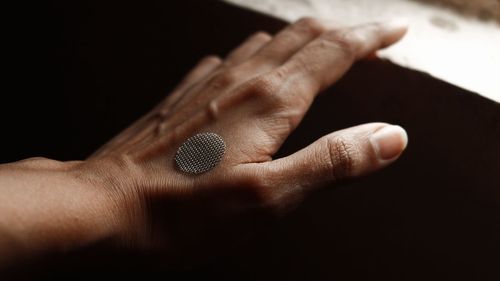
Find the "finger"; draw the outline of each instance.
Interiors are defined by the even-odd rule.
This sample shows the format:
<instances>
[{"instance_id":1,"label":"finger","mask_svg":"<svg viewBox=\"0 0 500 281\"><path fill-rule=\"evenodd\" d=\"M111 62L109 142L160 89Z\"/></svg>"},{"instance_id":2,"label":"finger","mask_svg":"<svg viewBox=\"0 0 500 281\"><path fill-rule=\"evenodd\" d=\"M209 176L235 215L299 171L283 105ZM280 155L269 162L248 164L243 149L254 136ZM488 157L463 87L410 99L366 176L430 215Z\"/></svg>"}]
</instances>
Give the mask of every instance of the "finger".
<instances>
[{"instance_id":1,"label":"finger","mask_svg":"<svg viewBox=\"0 0 500 281\"><path fill-rule=\"evenodd\" d=\"M273 66L281 65L283 63L304 46L327 30L327 24L316 19L312 18L303 18L290 25L277 34L273 39L256 53L253 59L260 62L265 61L264 65Z\"/></svg>"},{"instance_id":2,"label":"finger","mask_svg":"<svg viewBox=\"0 0 500 281\"><path fill-rule=\"evenodd\" d=\"M257 32L248 38L239 46L229 53L225 60L221 63L218 64L216 69L223 70L223 67L218 66L224 65L225 70L226 69L231 66L236 66L240 64L246 60L254 54L260 49L268 42L272 39L272 36L265 32ZM181 108L187 104L190 100L192 98L197 95L199 91L204 85L203 83L196 83L199 84L195 87L190 88L190 93L185 97L186 102L181 102L178 104L176 104L176 108ZM203 82L207 82L222 71L211 71L209 75L205 75L204 79L202 79ZM211 95L207 95L207 98L211 97Z\"/></svg>"},{"instance_id":3,"label":"finger","mask_svg":"<svg viewBox=\"0 0 500 281\"><path fill-rule=\"evenodd\" d=\"M297 53L281 67L280 71L284 72L283 76L298 80L302 86L302 89L306 88L310 90L302 93L309 99L313 99L319 90L326 88L336 81L350 68L354 61L370 54L381 48L386 47L396 42L403 37L407 29L407 25L402 22L396 21L383 24L380 23L368 24L353 28L325 32L319 37L310 43Z\"/></svg>"},{"instance_id":4,"label":"finger","mask_svg":"<svg viewBox=\"0 0 500 281\"><path fill-rule=\"evenodd\" d=\"M164 108L176 103L183 95L186 91L194 85L201 81L206 77L210 75L216 69L221 65L222 61L218 56L211 55L206 57L199 61L197 65L189 72L173 91L165 100L163 104L159 105L159 108Z\"/></svg>"},{"instance_id":5,"label":"finger","mask_svg":"<svg viewBox=\"0 0 500 281\"><path fill-rule=\"evenodd\" d=\"M321 138L307 147L287 157L261 164L268 165L267 169L271 171L287 185L298 185L305 190L316 187L324 183L361 176L382 168L393 162L401 155L407 144L407 134L403 128L383 123L370 123L335 132Z\"/></svg>"},{"instance_id":6,"label":"finger","mask_svg":"<svg viewBox=\"0 0 500 281\"><path fill-rule=\"evenodd\" d=\"M201 80L209 74L213 72L222 62L221 58L215 55L205 56L202 60L201 59L198 63L184 78L181 82L176 88L175 91L183 91Z\"/></svg>"},{"instance_id":7,"label":"finger","mask_svg":"<svg viewBox=\"0 0 500 281\"><path fill-rule=\"evenodd\" d=\"M271 35L265 32L258 32L253 34L238 47L229 53L225 60L225 64L230 65L237 65L245 61L259 50L267 43L273 39Z\"/></svg>"},{"instance_id":8,"label":"finger","mask_svg":"<svg viewBox=\"0 0 500 281\"><path fill-rule=\"evenodd\" d=\"M209 75L221 64L222 61L219 57L211 55L213 56L208 56L199 61L197 65L187 74L178 86L174 89L172 93L148 113L143 116L117 136L111 140L90 156L90 157L94 157L98 155L102 155L106 150L121 151L132 144L136 143L148 136L158 125L151 119L160 118L164 118L168 113L170 107L179 101L188 89Z\"/></svg>"},{"instance_id":9,"label":"finger","mask_svg":"<svg viewBox=\"0 0 500 281\"><path fill-rule=\"evenodd\" d=\"M250 44L244 43L240 46L236 52L231 54L228 60L240 57L237 61L245 56L249 56L246 64L240 64L241 67L236 67L232 69L232 73L236 76L244 77L244 79L239 79L239 85L265 71L267 71L284 62L298 50L318 36L327 29L325 24L318 20L311 18L304 18L289 26L279 33L267 43L258 46L261 41L267 40L264 35L258 35L257 38L249 38L247 42L259 41L259 43L254 43ZM215 82L216 87L219 87L219 84L232 84L227 82L224 75L220 76L224 79L216 79L219 77L213 77ZM210 95L206 95L206 100L211 100L214 95L218 95L220 91L215 92ZM255 55L249 55L253 51ZM234 88L237 84L231 86ZM198 85L200 88L202 85ZM185 104L180 105L185 106Z\"/></svg>"}]
</instances>

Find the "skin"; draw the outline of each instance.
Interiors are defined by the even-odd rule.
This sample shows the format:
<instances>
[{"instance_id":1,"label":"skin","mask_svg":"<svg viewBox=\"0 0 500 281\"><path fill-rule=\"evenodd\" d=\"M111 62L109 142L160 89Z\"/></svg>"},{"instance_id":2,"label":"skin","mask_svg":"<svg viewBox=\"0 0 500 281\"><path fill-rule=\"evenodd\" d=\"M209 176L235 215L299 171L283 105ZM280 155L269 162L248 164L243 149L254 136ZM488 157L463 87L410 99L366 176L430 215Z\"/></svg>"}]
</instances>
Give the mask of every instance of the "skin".
<instances>
[{"instance_id":1,"label":"skin","mask_svg":"<svg viewBox=\"0 0 500 281\"><path fill-rule=\"evenodd\" d=\"M406 26L395 23L377 23L354 27L336 28L312 18L303 18L273 36L261 31L252 35L225 58L209 56L201 60L169 96L143 117L106 144L84 161L63 162L42 158L33 158L0 166L0 266L12 265L21 261L54 253L66 252L104 241L112 247L144 251L154 251L173 261L186 258L202 260L209 255L216 255L290 211L309 194L327 184L364 175L384 167L396 160L407 145L407 137L403 128L383 123L370 123L335 132L325 136L292 155L279 159L272 158L288 136L299 124L318 93L341 78L354 62L398 41L406 31ZM195 176L182 173L175 167L173 158L179 146L189 137L199 132L214 132L224 137L227 147L223 161L214 170Z\"/></svg>"}]
</instances>

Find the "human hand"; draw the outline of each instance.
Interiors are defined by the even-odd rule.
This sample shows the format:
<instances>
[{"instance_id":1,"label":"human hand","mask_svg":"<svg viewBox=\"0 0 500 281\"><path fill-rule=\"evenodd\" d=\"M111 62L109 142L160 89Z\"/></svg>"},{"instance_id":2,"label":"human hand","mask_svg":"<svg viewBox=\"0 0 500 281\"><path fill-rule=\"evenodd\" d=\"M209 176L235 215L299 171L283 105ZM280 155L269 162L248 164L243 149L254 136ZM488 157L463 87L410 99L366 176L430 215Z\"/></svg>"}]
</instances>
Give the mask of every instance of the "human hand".
<instances>
[{"instance_id":1,"label":"human hand","mask_svg":"<svg viewBox=\"0 0 500 281\"><path fill-rule=\"evenodd\" d=\"M294 23L275 36L260 32L252 36L223 60L213 55L203 59L165 100L145 116L112 140L85 161L73 166L72 171L85 182L106 192L117 227L113 234L118 245L143 250L161 250L165 255L175 259L182 255L196 258L246 235L262 223L288 212L308 194L327 183L360 176L384 167L398 158L407 144L406 133L402 128L381 123L366 124L331 133L292 155L279 159L272 158L290 133L297 127L318 93L338 80L356 61L399 40L406 31L406 27L395 24L371 24L350 28L330 28L327 23L308 18ZM223 137L227 151L219 165L209 172L198 175L190 175L180 172L173 160L179 146L189 137L199 132L213 132Z\"/></svg>"}]
</instances>

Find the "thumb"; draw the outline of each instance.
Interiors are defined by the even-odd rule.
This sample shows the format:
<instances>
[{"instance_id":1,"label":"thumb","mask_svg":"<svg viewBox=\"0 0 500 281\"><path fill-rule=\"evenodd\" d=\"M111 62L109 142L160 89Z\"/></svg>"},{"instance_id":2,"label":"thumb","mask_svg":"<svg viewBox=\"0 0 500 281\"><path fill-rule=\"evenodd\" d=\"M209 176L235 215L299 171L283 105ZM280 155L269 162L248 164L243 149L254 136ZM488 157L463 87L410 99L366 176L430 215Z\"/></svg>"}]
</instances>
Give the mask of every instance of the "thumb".
<instances>
[{"instance_id":1,"label":"thumb","mask_svg":"<svg viewBox=\"0 0 500 281\"><path fill-rule=\"evenodd\" d=\"M407 146L407 134L403 128L383 123L370 123L349 128L332 133L321 138L305 148L289 156L268 162L272 171L277 171L284 181L291 184L298 185L304 188L317 186L322 183L361 176L384 167L396 160Z\"/></svg>"}]
</instances>

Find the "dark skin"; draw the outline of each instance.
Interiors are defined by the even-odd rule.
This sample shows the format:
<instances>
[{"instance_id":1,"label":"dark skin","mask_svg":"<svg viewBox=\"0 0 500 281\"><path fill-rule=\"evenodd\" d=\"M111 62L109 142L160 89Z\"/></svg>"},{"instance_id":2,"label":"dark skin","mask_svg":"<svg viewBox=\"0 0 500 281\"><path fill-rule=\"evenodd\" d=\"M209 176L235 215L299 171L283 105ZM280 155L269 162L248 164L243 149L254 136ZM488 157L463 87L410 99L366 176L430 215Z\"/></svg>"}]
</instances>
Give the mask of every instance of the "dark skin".
<instances>
[{"instance_id":1,"label":"dark skin","mask_svg":"<svg viewBox=\"0 0 500 281\"><path fill-rule=\"evenodd\" d=\"M179 258L203 259L208 251L212 255L257 230L288 212L309 194L327 183L362 176L386 166L397 159L407 145L407 135L401 127L382 123L370 123L331 133L292 155L278 159L272 158L288 136L298 125L318 93L341 78L354 62L398 41L406 31L405 25L393 23L377 23L347 28L336 28L315 19L305 18L289 26L274 36L261 32L254 34L223 59L213 56L204 57L164 101L85 160L65 162L41 158L33 158L0 166L0 265L5 266L53 252L68 252L102 241L108 241L110 247L157 252L174 261ZM189 137L200 132L215 132L223 137L228 147L223 160L215 169L200 175L188 175L179 171L172 160L179 146Z\"/></svg>"}]
</instances>

